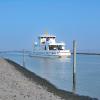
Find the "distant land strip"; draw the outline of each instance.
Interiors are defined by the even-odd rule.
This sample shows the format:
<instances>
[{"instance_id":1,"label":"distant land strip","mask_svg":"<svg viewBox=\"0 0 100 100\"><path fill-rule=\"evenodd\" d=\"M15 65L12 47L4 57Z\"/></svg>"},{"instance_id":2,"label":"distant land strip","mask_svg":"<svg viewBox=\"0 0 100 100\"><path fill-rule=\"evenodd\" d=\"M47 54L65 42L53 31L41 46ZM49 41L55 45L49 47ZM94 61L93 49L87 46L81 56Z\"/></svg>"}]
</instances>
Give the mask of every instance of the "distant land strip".
<instances>
[{"instance_id":1,"label":"distant land strip","mask_svg":"<svg viewBox=\"0 0 100 100\"><path fill-rule=\"evenodd\" d=\"M100 55L100 52L86 52L82 51L84 52L77 52L77 54L88 55ZM23 50L15 50L9 51L11 50L7 51L0 51L0 53L23 53ZM25 50L24 49L24 53L28 53L33 51ZM70 53L73 54L73 52ZM71 49L71 51L72 51L72 50Z\"/></svg>"},{"instance_id":2,"label":"distant land strip","mask_svg":"<svg viewBox=\"0 0 100 100\"><path fill-rule=\"evenodd\" d=\"M77 52L76 54L88 55L100 55L100 53L94 53L90 52L92 53L88 52ZM73 54L72 52L71 54Z\"/></svg>"}]
</instances>

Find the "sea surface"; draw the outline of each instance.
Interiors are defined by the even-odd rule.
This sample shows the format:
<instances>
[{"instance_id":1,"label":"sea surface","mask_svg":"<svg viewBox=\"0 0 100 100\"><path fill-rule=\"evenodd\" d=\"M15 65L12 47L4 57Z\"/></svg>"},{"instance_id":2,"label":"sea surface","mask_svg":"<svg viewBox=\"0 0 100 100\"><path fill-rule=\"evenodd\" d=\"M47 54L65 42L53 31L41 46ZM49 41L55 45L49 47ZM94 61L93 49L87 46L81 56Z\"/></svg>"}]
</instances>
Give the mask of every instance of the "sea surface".
<instances>
[{"instance_id":1,"label":"sea surface","mask_svg":"<svg viewBox=\"0 0 100 100\"><path fill-rule=\"evenodd\" d=\"M72 92L72 88L73 84L72 85L72 80L73 64L72 65L73 60L71 56L71 58L63 58L65 59L59 58L48 58L30 57L27 52L24 56L24 60L23 57L23 53L15 52L4 52L0 53L0 57L8 58L16 62L21 65L23 65L23 60L25 63L24 62L26 68L35 73L43 78L44 78L56 86L57 88ZM99 98L100 100L100 55L85 55L77 54L76 74L76 93L82 95L90 96L95 98Z\"/></svg>"}]
</instances>

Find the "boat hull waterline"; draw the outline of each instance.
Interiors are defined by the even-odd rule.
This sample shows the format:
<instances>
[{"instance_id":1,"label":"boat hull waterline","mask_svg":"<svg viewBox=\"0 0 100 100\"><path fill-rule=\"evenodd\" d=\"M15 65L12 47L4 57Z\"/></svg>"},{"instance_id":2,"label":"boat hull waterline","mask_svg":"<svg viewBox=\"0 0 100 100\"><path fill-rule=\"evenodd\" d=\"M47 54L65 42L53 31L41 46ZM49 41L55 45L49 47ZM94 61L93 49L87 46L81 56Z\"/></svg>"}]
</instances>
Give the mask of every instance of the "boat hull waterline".
<instances>
[{"instance_id":1,"label":"boat hull waterline","mask_svg":"<svg viewBox=\"0 0 100 100\"><path fill-rule=\"evenodd\" d=\"M40 50L38 51L34 51L29 55L32 57L50 57L50 58L54 57L59 58L64 58L72 56L71 55L70 51L69 50L59 51L51 51L41 50L43 51Z\"/></svg>"}]
</instances>

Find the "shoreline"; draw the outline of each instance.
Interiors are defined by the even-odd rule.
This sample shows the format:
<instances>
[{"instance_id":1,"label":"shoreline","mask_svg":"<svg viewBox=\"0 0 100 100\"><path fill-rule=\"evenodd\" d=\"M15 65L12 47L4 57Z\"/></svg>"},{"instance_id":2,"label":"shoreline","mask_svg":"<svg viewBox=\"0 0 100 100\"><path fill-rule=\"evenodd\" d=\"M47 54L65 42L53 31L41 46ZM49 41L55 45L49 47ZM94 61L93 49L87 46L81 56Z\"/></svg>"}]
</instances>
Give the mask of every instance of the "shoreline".
<instances>
[{"instance_id":1,"label":"shoreline","mask_svg":"<svg viewBox=\"0 0 100 100\"><path fill-rule=\"evenodd\" d=\"M22 66L21 66L13 61L8 59L2 59L4 60L9 64L12 66L13 66L13 69L14 67L16 71L20 72L23 77L27 78L29 82L34 83L38 85L44 87L42 88L46 90L46 91L51 93L55 96L59 97L60 99L58 100L97 100L99 99L88 97L90 96L81 96L77 94L74 94L70 92L63 90L59 89L48 81L46 79L42 78L34 73L30 71ZM52 98L49 100L55 100L57 99L52 99ZM48 99L43 99L45 100L46 100ZM41 100L42 100L42 99L38 99ZM38 100L37 98L36 100Z\"/></svg>"}]
</instances>

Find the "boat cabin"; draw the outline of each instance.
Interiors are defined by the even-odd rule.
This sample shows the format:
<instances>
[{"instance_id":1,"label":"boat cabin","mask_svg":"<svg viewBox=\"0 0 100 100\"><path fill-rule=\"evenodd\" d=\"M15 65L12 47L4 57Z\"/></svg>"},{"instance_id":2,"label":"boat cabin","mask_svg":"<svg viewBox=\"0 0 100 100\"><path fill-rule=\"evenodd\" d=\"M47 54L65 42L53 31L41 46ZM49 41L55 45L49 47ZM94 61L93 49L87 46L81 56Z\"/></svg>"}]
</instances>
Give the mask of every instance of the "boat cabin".
<instances>
[{"instance_id":1,"label":"boat cabin","mask_svg":"<svg viewBox=\"0 0 100 100\"><path fill-rule=\"evenodd\" d=\"M55 42L56 36L47 34L42 34L44 35L39 36L39 41L40 45L42 45L46 43L47 42Z\"/></svg>"},{"instance_id":2,"label":"boat cabin","mask_svg":"<svg viewBox=\"0 0 100 100\"><path fill-rule=\"evenodd\" d=\"M42 50L64 50L65 48L65 44L63 42L57 43L56 42L56 36L48 34L44 34L40 36L39 36L38 40L39 38L39 44Z\"/></svg>"}]
</instances>

